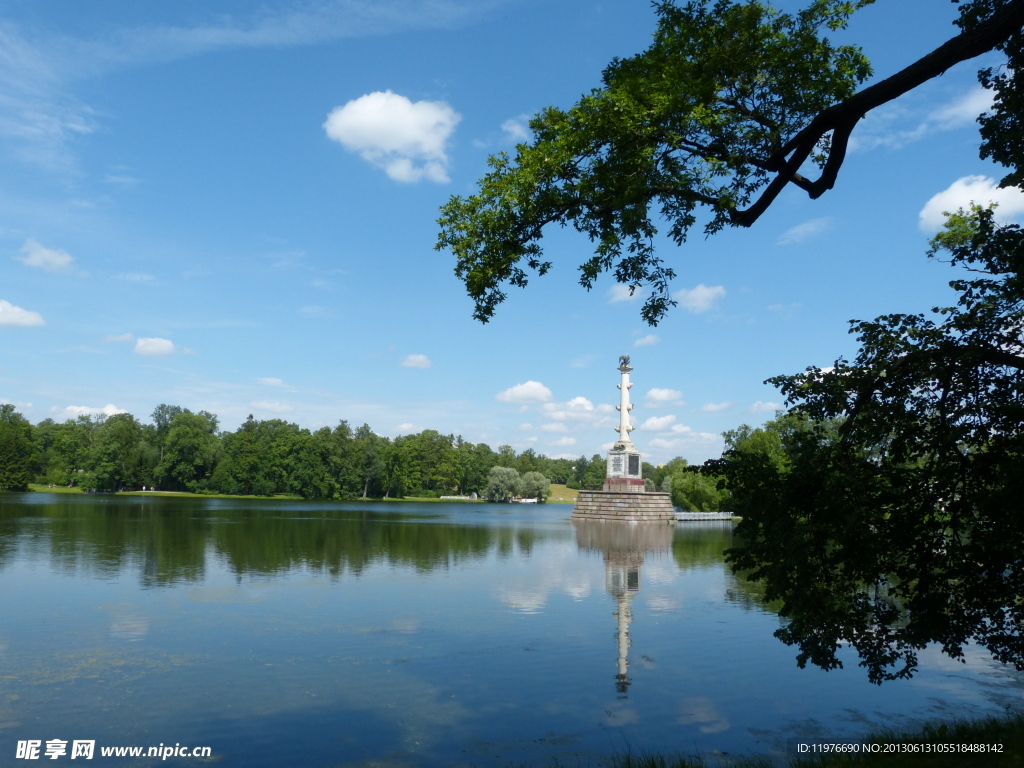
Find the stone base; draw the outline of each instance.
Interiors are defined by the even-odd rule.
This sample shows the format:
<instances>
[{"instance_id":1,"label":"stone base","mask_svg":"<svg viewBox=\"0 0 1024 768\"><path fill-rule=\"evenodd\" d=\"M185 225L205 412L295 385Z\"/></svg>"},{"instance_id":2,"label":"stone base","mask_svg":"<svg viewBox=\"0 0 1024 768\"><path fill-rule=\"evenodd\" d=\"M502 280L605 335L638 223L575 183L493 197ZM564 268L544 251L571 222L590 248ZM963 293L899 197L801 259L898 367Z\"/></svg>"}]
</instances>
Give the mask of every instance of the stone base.
<instances>
[{"instance_id":1,"label":"stone base","mask_svg":"<svg viewBox=\"0 0 1024 768\"><path fill-rule=\"evenodd\" d=\"M645 493L646 491L643 479L638 478L616 477L608 477L604 481L602 491L607 492L632 493Z\"/></svg>"},{"instance_id":2,"label":"stone base","mask_svg":"<svg viewBox=\"0 0 1024 768\"><path fill-rule=\"evenodd\" d=\"M676 516L669 493L647 493L596 491L580 491L571 516L572 519L675 523Z\"/></svg>"}]
</instances>

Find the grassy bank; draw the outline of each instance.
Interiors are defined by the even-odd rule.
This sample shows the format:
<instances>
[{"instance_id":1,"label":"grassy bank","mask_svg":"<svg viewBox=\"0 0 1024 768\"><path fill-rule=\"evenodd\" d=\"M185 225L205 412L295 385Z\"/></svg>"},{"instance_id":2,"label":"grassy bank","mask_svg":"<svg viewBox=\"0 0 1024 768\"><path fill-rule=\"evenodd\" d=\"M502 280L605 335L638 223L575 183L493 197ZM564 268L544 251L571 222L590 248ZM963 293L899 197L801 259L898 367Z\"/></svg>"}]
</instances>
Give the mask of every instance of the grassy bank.
<instances>
[{"instance_id":1,"label":"grassy bank","mask_svg":"<svg viewBox=\"0 0 1024 768\"><path fill-rule=\"evenodd\" d=\"M298 500L303 498L297 495L276 495L271 497L251 495L202 494L187 492L159 491L124 491L108 495L125 496L165 497L243 499L285 499ZM84 494L83 490L79 487L51 486L29 483L30 492L36 492L66 494Z\"/></svg>"},{"instance_id":2,"label":"grassy bank","mask_svg":"<svg viewBox=\"0 0 1024 768\"><path fill-rule=\"evenodd\" d=\"M859 741L860 745L877 744L879 751L866 754L816 756L802 759L790 754L788 764L794 768L1020 768L1024 765L1024 714L1007 718L992 718L978 721L931 725L914 734L886 732L871 735ZM710 768L715 765L731 768L767 768L781 764L767 757L715 758L651 755L625 755L612 762L613 768ZM960 745L977 745L987 750L998 744L1002 751L960 751ZM941 745L943 752L933 751Z\"/></svg>"},{"instance_id":3,"label":"grassy bank","mask_svg":"<svg viewBox=\"0 0 1024 768\"><path fill-rule=\"evenodd\" d=\"M250 499L286 499L299 500L303 497L296 495L279 495L269 496L214 494L202 494L186 492L158 491L126 491L113 494L120 496L157 496L195 498ZM552 484L549 502L558 503L575 503L578 492L563 485ZM83 490L78 487L52 486L30 483L28 488L33 492L72 494L82 494ZM347 501L382 502L429 502L440 503L442 499L431 497L409 497L384 499L376 498L351 499ZM444 503L479 503L485 499L472 500L468 499L449 500L445 498Z\"/></svg>"}]
</instances>

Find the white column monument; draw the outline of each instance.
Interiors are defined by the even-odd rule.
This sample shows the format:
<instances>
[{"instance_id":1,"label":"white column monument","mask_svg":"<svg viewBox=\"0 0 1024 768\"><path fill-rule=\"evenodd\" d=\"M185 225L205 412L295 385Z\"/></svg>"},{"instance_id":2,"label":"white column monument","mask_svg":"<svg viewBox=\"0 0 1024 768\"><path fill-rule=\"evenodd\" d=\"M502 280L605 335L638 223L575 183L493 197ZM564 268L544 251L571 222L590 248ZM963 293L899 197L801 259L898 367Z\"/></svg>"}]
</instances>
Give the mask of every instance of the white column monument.
<instances>
[{"instance_id":1,"label":"white column monument","mask_svg":"<svg viewBox=\"0 0 1024 768\"><path fill-rule=\"evenodd\" d=\"M633 409L630 399L629 391L633 385L628 378L632 370L629 355L620 356L619 369L621 378L619 386L620 392L620 404L616 407L620 414L620 423L615 429L619 434L619 438L608 453L606 476L603 491L630 492L644 492L644 485L642 477L642 456L631 440L629 434L634 428L630 422L629 412Z\"/></svg>"},{"instance_id":2,"label":"white column monument","mask_svg":"<svg viewBox=\"0 0 1024 768\"><path fill-rule=\"evenodd\" d=\"M626 522L676 523L676 516L669 493L646 492L642 472L642 455L629 437L633 428L629 414L632 409L629 393L632 386L629 375L632 370L628 354L619 358L620 385L619 424L615 429L620 435L608 453L606 475L601 490L580 490L571 517L578 520L592 520ZM628 621L628 605L622 609L621 620ZM626 636L624 628L621 637Z\"/></svg>"}]
</instances>

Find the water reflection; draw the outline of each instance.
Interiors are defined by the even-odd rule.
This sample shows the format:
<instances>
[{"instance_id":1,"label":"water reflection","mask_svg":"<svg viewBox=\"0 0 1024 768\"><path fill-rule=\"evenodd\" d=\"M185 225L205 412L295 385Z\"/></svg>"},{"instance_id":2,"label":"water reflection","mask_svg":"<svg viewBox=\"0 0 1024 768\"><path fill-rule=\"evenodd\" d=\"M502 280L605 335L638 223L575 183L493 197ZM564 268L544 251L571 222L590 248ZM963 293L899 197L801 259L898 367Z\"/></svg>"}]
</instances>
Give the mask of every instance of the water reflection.
<instances>
[{"instance_id":1,"label":"water reflection","mask_svg":"<svg viewBox=\"0 0 1024 768\"><path fill-rule=\"evenodd\" d=\"M277 576L300 570L327 574L336 580L344 575L361 576L371 565L406 566L423 573L457 567L467 561L479 561L494 551L502 560L517 552L528 555L537 540L551 535L529 525L492 526L450 522L433 515L344 507L338 505L265 502L261 503L132 497L101 499L38 494L26 504L18 495L6 495L0 506L0 571L23 555L47 558L56 571L111 579L128 568L137 569L143 587L157 587L204 581L212 558L227 565L239 580L244 576Z\"/></svg>"},{"instance_id":2,"label":"water reflection","mask_svg":"<svg viewBox=\"0 0 1024 768\"><path fill-rule=\"evenodd\" d=\"M621 699L626 699L631 682L628 676L629 626L632 620L631 602L640 588L640 573L646 554L650 552L667 552L672 546L675 527L661 523L635 523L573 519L578 549L586 551L601 551L605 566L605 588L616 602L617 628L616 632L618 656L617 660L616 691Z\"/></svg>"},{"instance_id":3,"label":"water reflection","mask_svg":"<svg viewBox=\"0 0 1024 768\"><path fill-rule=\"evenodd\" d=\"M779 620L760 604L757 585L734 576L721 559L733 536L729 522L653 526L569 521L567 507L519 508L515 505L347 504L292 501L62 497L46 494L0 494L0 617L0 654L0 757L14 752L14 739L59 737L76 732L96 735L97 744L142 744L155 737L213 746L224 768L290 765L403 765L419 767L602 764L612 749L763 751L810 732L859 734L885 724L913 725L925 717L986 714L1021 698L1019 679L972 659L962 666L929 651L918 679L879 691L855 666L828 673L797 669L792 650L771 637Z\"/></svg>"}]
</instances>

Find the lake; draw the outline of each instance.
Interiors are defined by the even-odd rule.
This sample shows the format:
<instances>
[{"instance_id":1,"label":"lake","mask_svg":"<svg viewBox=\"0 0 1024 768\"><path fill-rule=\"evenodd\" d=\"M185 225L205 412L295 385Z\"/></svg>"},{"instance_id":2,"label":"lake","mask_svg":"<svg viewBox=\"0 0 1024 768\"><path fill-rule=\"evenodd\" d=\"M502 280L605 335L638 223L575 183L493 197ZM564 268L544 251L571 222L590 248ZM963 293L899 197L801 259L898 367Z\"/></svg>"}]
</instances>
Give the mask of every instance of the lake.
<instances>
[{"instance_id":1,"label":"lake","mask_svg":"<svg viewBox=\"0 0 1024 768\"><path fill-rule=\"evenodd\" d=\"M916 678L873 686L851 656L837 672L797 668L794 650L772 637L781 619L760 603L758 586L737 579L722 562L722 551L731 544L731 522L653 526L572 523L570 505L356 503L35 494L0 494L0 764L14 764L18 741L47 740L67 740L67 761L75 740L95 742L95 764L137 764L131 759L100 756L101 747L208 746L213 763L224 766L350 766L407 768L436 766L605 765L610 754L639 751L784 754L789 737L852 737L885 727L911 728L927 720L980 716L1021 708L1024 678L970 649L964 665L927 650ZM170 756L165 765L200 765L210 760Z\"/></svg>"}]
</instances>

